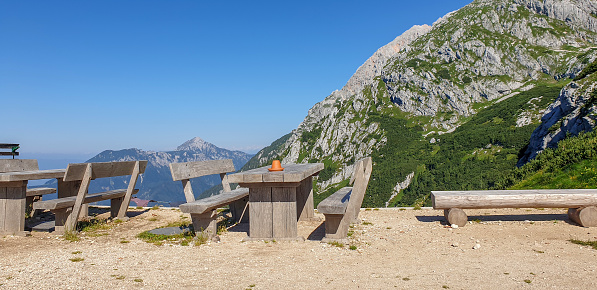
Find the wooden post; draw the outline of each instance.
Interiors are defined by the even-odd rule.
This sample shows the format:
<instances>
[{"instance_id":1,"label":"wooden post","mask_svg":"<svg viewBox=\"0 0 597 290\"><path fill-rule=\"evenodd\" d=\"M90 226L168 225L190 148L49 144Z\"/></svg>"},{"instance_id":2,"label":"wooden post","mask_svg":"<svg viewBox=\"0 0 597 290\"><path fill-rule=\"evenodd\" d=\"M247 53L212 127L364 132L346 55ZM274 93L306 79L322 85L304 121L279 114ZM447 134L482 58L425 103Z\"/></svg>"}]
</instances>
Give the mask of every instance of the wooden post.
<instances>
[{"instance_id":1,"label":"wooden post","mask_svg":"<svg viewBox=\"0 0 597 290\"><path fill-rule=\"evenodd\" d=\"M15 182L3 182L0 186L0 232L15 235L24 235L24 226L26 206L26 195L27 181L19 181Z\"/></svg>"},{"instance_id":2,"label":"wooden post","mask_svg":"<svg viewBox=\"0 0 597 290\"><path fill-rule=\"evenodd\" d=\"M306 221L314 219L314 208L313 191L313 187L312 176L305 179L301 182L299 186L296 190L296 199L298 218L299 221Z\"/></svg>"},{"instance_id":3,"label":"wooden post","mask_svg":"<svg viewBox=\"0 0 597 290\"><path fill-rule=\"evenodd\" d=\"M250 217L249 221L250 227L250 238L260 239L261 238L270 238L273 236L272 221L273 218L272 213L272 189L267 187L256 187L250 188L249 201L250 205L249 207Z\"/></svg>"},{"instance_id":4,"label":"wooden post","mask_svg":"<svg viewBox=\"0 0 597 290\"><path fill-rule=\"evenodd\" d=\"M597 226L597 207L593 206L586 207L576 208L571 208L568 210L568 214L571 220L575 222L584 227L593 227Z\"/></svg>"},{"instance_id":5,"label":"wooden post","mask_svg":"<svg viewBox=\"0 0 597 290\"><path fill-rule=\"evenodd\" d=\"M456 208L450 208L452 209L448 209L444 210L444 216L446 219L449 225L455 224L456 225L460 227L461 227L465 226L468 220L468 218L466 214L462 209Z\"/></svg>"},{"instance_id":6,"label":"wooden post","mask_svg":"<svg viewBox=\"0 0 597 290\"><path fill-rule=\"evenodd\" d=\"M92 166L90 162L86 166L83 178L81 182L81 186L79 188L75 202L73 206L72 212L69 216L65 224L65 231L75 231L78 219L84 198L88 190L92 175Z\"/></svg>"},{"instance_id":7,"label":"wooden post","mask_svg":"<svg viewBox=\"0 0 597 290\"><path fill-rule=\"evenodd\" d=\"M191 217L193 225L194 231L197 233L203 233L207 235L211 240L215 237L217 233L217 210L212 210L202 214L195 214L191 213Z\"/></svg>"},{"instance_id":8,"label":"wooden post","mask_svg":"<svg viewBox=\"0 0 597 290\"><path fill-rule=\"evenodd\" d=\"M272 187L272 237L281 239L290 238L297 238L297 220L296 187Z\"/></svg>"},{"instance_id":9,"label":"wooden post","mask_svg":"<svg viewBox=\"0 0 597 290\"><path fill-rule=\"evenodd\" d=\"M119 202L121 203L120 208L117 215L117 218L122 219L126 218L126 212L129 206L131 198L137 182L140 171L140 165L139 161L136 161L132 171L130 180L127 189L126 193L122 200ZM115 205L114 201L112 204Z\"/></svg>"}]
</instances>

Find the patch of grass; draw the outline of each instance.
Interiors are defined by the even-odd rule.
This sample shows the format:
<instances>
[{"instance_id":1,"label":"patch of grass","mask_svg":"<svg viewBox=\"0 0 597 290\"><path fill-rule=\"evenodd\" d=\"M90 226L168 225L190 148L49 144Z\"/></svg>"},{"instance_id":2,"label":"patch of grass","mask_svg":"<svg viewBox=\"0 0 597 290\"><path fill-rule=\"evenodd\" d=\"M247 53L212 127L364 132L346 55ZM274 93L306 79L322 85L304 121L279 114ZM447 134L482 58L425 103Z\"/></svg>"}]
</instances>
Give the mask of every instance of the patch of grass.
<instances>
[{"instance_id":1,"label":"patch of grass","mask_svg":"<svg viewBox=\"0 0 597 290\"><path fill-rule=\"evenodd\" d=\"M417 205L413 207L413 210L422 210L422 207L419 205Z\"/></svg>"},{"instance_id":2,"label":"patch of grass","mask_svg":"<svg viewBox=\"0 0 597 290\"><path fill-rule=\"evenodd\" d=\"M121 275L120 276L116 276L115 279L120 280L124 280L125 278L125 276Z\"/></svg>"},{"instance_id":3,"label":"patch of grass","mask_svg":"<svg viewBox=\"0 0 597 290\"><path fill-rule=\"evenodd\" d=\"M405 277L401 279L404 281L408 281L411 279L407 277Z\"/></svg>"},{"instance_id":4,"label":"patch of grass","mask_svg":"<svg viewBox=\"0 0 597 290\"><path fill-rule=\"evenodd\" d=\"M535 250L536 249L532 250L535 251L535 252L543 254L544 252L545 251Z\"/></svg>"},{"instance_id":5,"label":"patch of grass","mask_svg":"<svg viewBox=\"0 0 597 290\"><path fill-rule=\"evenodd\" d=\"M75 254L80 254L83 252L79 251L76 251L72 252L72 254L77 255Z\"/></svg>"},{"instance_id":6,"label":"patch of grass","mask_svg":"<svg viewBox=\"0 0 597 290\"><path fill-rule=\"evenodd\" d=\"M528 284L532 283L532 281L528 279L525 279L524 282Z\"/></svg>"},{"instance_id":7,"label":"patch of grass","mask_svg":"<svg viewBox=\"0 0 597 290\"><path fill-rule=\"evenodd\" d=\"M79 262L84 260L85 259L80 257L77 257L69 259L71 262Z\"/></svg>"},{"instance_id":8,"label":"patch of grass","mask_svg":"<svg viewBox=\"0 0 597 290\"><path fill-rule=\"evenodd\" d=\"M373 225L371 222L364 221L363 220L362 225Z\"/></svg>"},{"instance_id":9,"label":"patch of grass","mask_svg":"<svg viewBox=\"0 0 597 290\"><path fill-rule=\"evenodd\" d=\"M194 244L195 246L199 246L205 244L206 244L209 238L210 237L206 234L202 232L199 233L198 232L195 238L195 242Z\"/></svg>"},{"instance_id":10,"label":"patch of grass","mask_svg":"<svg viewBox=\"0 0 597 290\"><path fill-rule=\"evenodd\" d=\"M64 238L62 239L72 242L79 241L80 239L77 234L77 232L73 231L65 231L65 232L62 237Z\"/></svg>"},{"instance_id":11,"label":"patch of grass","mask_svg":"<svg viewBox=\"0 0 597 290\"><path fill-rule=\"evenodd\" d=\"M333 242L328 242L328 244L336 247L343 248L345 245L344 244L337 241L331 241Z\"/></svg>"},{"instance_id":12,"label":"patch of grass","mask_svg":"<svg viewBox=\"0 0 597 290\"><path fill-rule=\"evenodd\" d=\"M151 208L148 210L158 210L159 209L159 205L156 205Z\"/></svg>"},{"instance_id":13,"label":"patch of grass","mask_svg":"<svg viewBox=\"0 0 597 290\"><path fill-rule=\"evenodd\" d=\"M147 220L149 221L156 221L159 219L156 217L152 217Z\"/></svg>"},{"instance_id":14,"label":"patch of grass","mask_svg":"<svg viewBox=\"0 0 597 290\"><path fill-rule=\"evenodd\" d=\"M569 241L575 244L586 246L591 246L593 249L597 250L597 241L583 241L574 239L570 239Z\"/></svg>"},{"instance_id":15,"label":"patch of grass","mask_svg":"<svg viewBox=\"0 0 597 290\"><path fill-rule=\"evenodd\" d=\"M121 240L120 243L124 244L129 243L131 242L127 240Z\"/></svg>"},{"instance_id":16,"label":"patch of grass","mask_svg":"<svg viewBox=\"0 0 597 290\"><path fill-rule=\"evenodd\" d=\"M138 283L142 282L144 282L142 281L144 280L137 278L132 281L136 282L140 282Z\"/></svg>"},{"instance_id":17,"label":"patch of grass","mask_svg":"<svg viewBox=\"0 0 597 290\"><path fill-rule=\"evenodd\" d=\"M357 250L357 247L354 245L350 245L349 248L351 250Z\"/></svg>"}]
</instances>

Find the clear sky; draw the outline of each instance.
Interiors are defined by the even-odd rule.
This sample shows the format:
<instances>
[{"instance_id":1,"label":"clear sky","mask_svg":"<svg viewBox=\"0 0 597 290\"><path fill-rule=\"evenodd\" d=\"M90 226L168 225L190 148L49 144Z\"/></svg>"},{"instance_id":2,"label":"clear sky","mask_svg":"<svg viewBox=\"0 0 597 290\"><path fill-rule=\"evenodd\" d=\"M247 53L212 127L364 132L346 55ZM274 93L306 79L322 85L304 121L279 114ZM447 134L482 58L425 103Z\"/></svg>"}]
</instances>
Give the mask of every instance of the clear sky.
<instances>
[{"instance_id":1,"label":"clear sky","mask_svg":"<svg viewBox=\"0 0 597 290\"><path fill-rule=\"evenodd\" d=\"M151 0L51 1L28 1L0 1L0 92L2 119L0 143L21 143L21 154L69 154L94 155L106 149L172 150L185 141L197 136L220 147L253 153L297 127L313 105L344 85L357 68L378 49L414 25L431 24L440 17L471 2L471 0L373 1L222 1Z\"/></svg>"}]
</instances>

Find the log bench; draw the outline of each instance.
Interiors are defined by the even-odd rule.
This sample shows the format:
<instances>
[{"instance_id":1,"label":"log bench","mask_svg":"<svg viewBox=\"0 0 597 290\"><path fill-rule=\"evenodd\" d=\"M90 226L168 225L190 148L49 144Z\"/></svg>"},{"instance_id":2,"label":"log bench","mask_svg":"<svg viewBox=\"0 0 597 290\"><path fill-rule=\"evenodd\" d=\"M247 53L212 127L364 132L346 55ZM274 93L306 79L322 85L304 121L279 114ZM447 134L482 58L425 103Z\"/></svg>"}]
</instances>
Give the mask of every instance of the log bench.
<instances>
[{"instance_id":1,"label":"log bench","mask_svg":"<svg viewBox=\"0 0 597 290\"><path fill-rule=\"evenodd\" d=\"M372 170L372 161L370 157L359 160L356 164L350 183L354 187L346 187L342 188L319 203L317 208L320 213L324 214L325 218L325 235L323 242L346 239L350 224L358 221L358 216Z\"/></svg>"},{"instance_id":2,"label":"log bench","mask_svg":"<svg viewBox=\"0 0 597 290\"><path fill-rule=\"evenodd\" d=\"M597 226L597 189L539 189L535 190L492 190L470 191L431 191L431 200L434 209L443 209L445 217L449 225L453 224L463 227L467 222L468 218L463 209L517 208L569 208L568 213L569 218L584 227L592 227Z\"/></svg>"},{"instance_id":3,"label":"log bench","mask_svg":"<svg viewBox=\"0 0 597 290\"><path fill-rule=\"evenodd\" d=\"M231 190L226 173L236 172L232 160L228 159L226 160L218 160L200 161L180 163L171 163L170 168L173 180L182 182L184 192L187 203L181 204L179 207L182 212L190 214L195 232L204 234L211 239L217 240L217 213L216 209L224 206L229 205L233 220L237 222L248 222L248 214L245 214L248 201L249 188L239 188ZM191 185L191 179L212 174L219 174L222 181L223 191L222 193L198 200L195 200Z\"/></svg>"},{"instance_id":4,"label":"log bench","mask_svg":"<svg viewBox=\"0 0 597 290\"><path fill-rule=\"evenodd\" d=\"M39 170L38 161L35 159L4 159L0 161L0 173L10 172L14 172L31 171ZM26 193L26 206L27 210L31 209L33 202L38 200L42 200L42 196L48 194L57 193L55 188L38 187L36 188L27 188ZM8 144L10 145L14 145L18 146L18 144ZM35 212L34 210L33 216Z\"/></svg>"},{"instance_id":5,"label":"log bench","mask_svg":"<svg viewBox=\"0 0 597 290\"><path fill-rule=\"evenodd\" d=\"M135 187L139 174L143 174L147 165L147 161L123 161L119 162L77 163L68 165L64 178L64 182L75 182L79 184L77 194L73 196L63 197L52 200L33 202L33 209L50 210L55 214L55 233L62 233L76 230L76 224L81 212L81 209L84 204L105 200L111 200L111 216L121 219L126 218L126 214L130 201L132 195L137 192ZM126 189L119 189L96 193L88 193L90 182L98 178L106 178L127 175L131 176Z\"/></svg>"}]
</instances>

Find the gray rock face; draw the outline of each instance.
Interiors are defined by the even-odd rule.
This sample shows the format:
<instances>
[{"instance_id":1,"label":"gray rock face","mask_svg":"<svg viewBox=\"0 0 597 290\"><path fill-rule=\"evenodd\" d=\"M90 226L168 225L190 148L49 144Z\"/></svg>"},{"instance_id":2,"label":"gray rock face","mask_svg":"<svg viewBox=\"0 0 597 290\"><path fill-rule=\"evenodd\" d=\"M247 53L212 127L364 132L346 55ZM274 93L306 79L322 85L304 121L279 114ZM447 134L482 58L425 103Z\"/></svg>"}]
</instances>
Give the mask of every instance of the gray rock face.
<instances>
[{"instance_id":1,"label":"gray rock face","mask_svg":"<svg viewBox=\"0 0 597 290\"><path fill-rule=\"evenodd\" d=\"M524 155L519 161L517 165L521 166L535 157L540 153L547 148L552 148L556 147L558 142L570 135L574 136L582 132L592 131L595 126L597 119L596 114L597 110L595 93L597 93L597 78L592 77L576 82L572 82L563 89L556 101L549 106L541 120L542 123L537 127L533 133L528 147Z\"/></svg>"},{"instance_id":2,"label":"gray rock face","mask_svg":"<svg viewBox=\"0 0 597 290\"><path fill-rule=\"evenodd\" d=\"M575 0L476 0L470 4L437 20L432 26L424 25L413 27L377 51L359 68L342 89L333 93L310 109L304 120L282 143L268 148L257 154L256 159L263 162L274 157L282 158L284 162L307 162L311 160L324 161L338 165L332 178L318 182L318 186L324 189L350 177L353 162L387 145L386 132L370 118L371 113L382 114L398 110L408 117L425 116L427 121L420 124L427 134L431 132L444 133L452 131L462 123L464 118L476 114L478 108L528 89L543 80L573 77L587 65L587 58L592 58L597 41L597 0ZM523 113L518 118L521 127L537 119L537 112ZM408 176L396 176L396 186L400 188ZM378 107L382 100L386 107ZM584 119L577 127L589 121Z\"/></svg>"}]
</instances>

